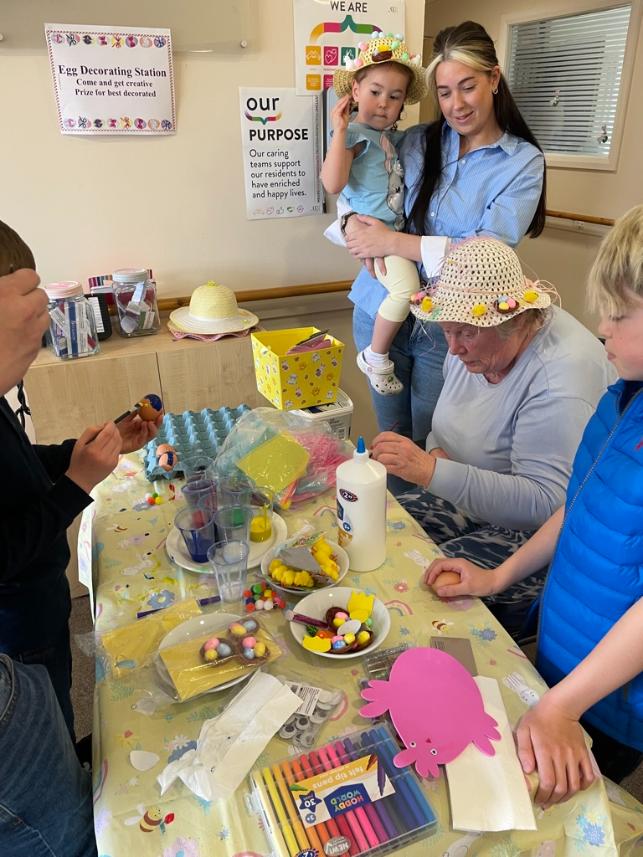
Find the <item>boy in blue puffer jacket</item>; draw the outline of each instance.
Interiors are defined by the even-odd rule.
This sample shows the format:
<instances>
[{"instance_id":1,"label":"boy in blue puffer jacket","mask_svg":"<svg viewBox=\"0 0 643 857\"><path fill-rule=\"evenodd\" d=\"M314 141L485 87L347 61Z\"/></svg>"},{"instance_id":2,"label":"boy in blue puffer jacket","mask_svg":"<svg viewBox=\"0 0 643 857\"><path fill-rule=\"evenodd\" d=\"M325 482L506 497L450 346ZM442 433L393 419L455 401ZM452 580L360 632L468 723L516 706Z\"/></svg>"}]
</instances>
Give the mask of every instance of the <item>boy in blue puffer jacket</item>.
<instances>
[{"instance_id":1,"label":"boy in blue puffer jacket","mask_svg":"<svg viewBox=\"0 0 643 857\"><path fill-rule=\"evenodd\" d=\"M535 802L547 805L561 801L590 785L595 778L580 724L593 737L592 749L603 774L618 782L636 768L643 755L643 204L623 216L604 239L590 275L588 291L591 305L602 314L599 333L604 339L608 355L621 379L607 390L587 426L575 458L565 504L517 552L495 570L484 570L460 558L437 560L429 567L424 580L431 585L442 571L458 571L461 582L436 589L439 596L489 595L503 590L552 561L542 597L536 666L552 688L523 716L517 727L518 752L526 774L537 769L540 783Z\"/></svg>"}]
</instances>

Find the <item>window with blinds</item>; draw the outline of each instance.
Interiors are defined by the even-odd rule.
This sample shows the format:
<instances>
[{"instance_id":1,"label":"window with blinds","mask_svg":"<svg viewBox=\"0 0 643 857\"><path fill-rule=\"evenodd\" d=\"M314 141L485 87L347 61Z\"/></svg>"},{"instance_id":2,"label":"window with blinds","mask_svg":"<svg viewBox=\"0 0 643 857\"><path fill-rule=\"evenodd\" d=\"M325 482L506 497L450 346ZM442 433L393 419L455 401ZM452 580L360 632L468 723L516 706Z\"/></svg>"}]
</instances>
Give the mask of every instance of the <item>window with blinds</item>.
<instances>
[{"instance_id":1,"label":"window with blinds","mask_svg":"<svg viewBox=\"0 0 643 857\"><path fill-rule=\"evenodd\" d=\"M536 20L507 22L504 70L514 98L525 119L548 156L547 161L556 165L613 168L618 148L623 101L624 65L634 1L617 6Z\"/></svg>"}]
</instances>

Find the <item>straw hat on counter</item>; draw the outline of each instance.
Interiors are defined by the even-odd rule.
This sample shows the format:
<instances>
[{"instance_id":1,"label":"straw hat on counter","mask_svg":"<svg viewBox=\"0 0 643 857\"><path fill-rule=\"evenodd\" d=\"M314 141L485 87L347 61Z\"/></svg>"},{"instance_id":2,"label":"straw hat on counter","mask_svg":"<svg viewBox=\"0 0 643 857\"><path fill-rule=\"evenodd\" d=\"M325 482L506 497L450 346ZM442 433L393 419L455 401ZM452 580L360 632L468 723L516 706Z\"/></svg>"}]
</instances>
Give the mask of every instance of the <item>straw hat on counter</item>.
<instances>
[{"instance_id":1,"label":"straw hat on counter","mask_svg":"<svg viewBox=\"0 0 643 857\"><path fill-rule=\"evenodd\" d=\"M176 309L170 315L170 324L180 332L210 335L230 333L248 330L258 324L259 318L254 314L238 307L235 293L229 288L209 280L207 283L196 288L191 295L189 306Z\"/></svg>"}]
</instances>

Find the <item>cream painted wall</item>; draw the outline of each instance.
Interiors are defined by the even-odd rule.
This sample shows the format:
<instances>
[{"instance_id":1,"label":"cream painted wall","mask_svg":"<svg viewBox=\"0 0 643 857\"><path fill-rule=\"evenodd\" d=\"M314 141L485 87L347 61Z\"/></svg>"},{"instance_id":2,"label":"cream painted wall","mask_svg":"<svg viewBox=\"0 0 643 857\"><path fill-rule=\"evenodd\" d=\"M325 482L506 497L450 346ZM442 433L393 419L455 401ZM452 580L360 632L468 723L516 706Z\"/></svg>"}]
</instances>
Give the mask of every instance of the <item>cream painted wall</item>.
<instances>
[{"instance_id":1,"label":"cream painted wall","mask_svg":"<svg viewBox=\"0 0 643 857\"><path fill-rule=\"evenodd\" d=\"M332 216L249 222L246 218L239 116L238 86L293 86L292 0L257 0L259 45L237 56L176 54L175 61L178 134L164 138L134 139L64 137L57 131L54 98L45 49L29 53L0 53L0 91L5 121L0 139L0 161L3 165L2 209L0 217L19 231L34 249L42 280L76 279L130 265L153 267L161 295L184 295L210 277L237 289L352 279L358 267L344 250L331 246L321 235ZM425 0L406 0L406 28L412 50L421 50ZM417 122L418 110L412 107L406 121ZM49 20L56 21L55 5L52 1ZM107 12L103 24L112 23Z\"/></svg>"},{"instance_id":2,"label":"cream painted wall","mask_svg":"<svg viewBox=\"0 0 643 857\"><path fill-rule=\"evenodd\" d=\"M547 208L601 217L616 218L633 206L643 201L643 171L641 167L641 141L643 137L643 27L640 27L619 160L615 172L553 168L548 169ZM593 327L595 322L586 311L584 304L584 285L586 276L600 243L600 237L573 233L549 225L537 240L526 239L519 245L518 252L526 268L555 284L562 295L564 307ZM501 16L513 12L533 12L535 16L561 8L559 0L536 3L529 0L454 0L428 0L425 13L425 62L429 56L433 37L442 28L469 19L480 22L498 44L500 34ZM576 7L582 10L582 2L576 2Z\"/></svg>"}]
</instances>

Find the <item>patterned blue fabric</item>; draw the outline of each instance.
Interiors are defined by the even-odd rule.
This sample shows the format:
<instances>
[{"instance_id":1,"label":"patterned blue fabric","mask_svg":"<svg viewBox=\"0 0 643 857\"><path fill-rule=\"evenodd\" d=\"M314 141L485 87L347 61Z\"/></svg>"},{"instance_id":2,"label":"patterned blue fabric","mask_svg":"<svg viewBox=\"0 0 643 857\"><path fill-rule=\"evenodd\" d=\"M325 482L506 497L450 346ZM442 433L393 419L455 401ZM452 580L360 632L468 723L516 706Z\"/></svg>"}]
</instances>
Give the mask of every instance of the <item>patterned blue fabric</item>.
<instances>
[{"instance_id":1,"label":"patterned blue fabric","mask_svg":"<svg viewBox=\"0 0 643 857\"><path fill-rule=\"evenodd\" d=\"M548 683L553 685L574 669L589 653L626 611L643 596L643 391L639 391L621 411L621 396L627 388L626 382L621 381L607 389L586 429L576 456L568 489L565 521L543 594L540 622L537 667ZM643 673L624 687L613 692L586 712L584 719L616 740L643 751Z\"/></svg>"},{"instance_id":2,"label":"patterned blue fabric","mask_svg":"<svg viewBox=\"0 0 643 857\"><path fill-rule=\"evenodd\" d=\"M445 236L458 240L476 235L491 235L515 247L525 234L536 210L540 196L544 171L544 159L542 153L530 143L506 133L495 143L476 150L459 159L459 135L445 123L442 141L443 175L427 212L424 235ZM399 147L399 154L405 173L405 211L408 216L418 191L424 164L426 125L417 125L407 131ZM374 317L387 291L363 269L353 283L349 297L352 302Z\"/></svg>"}]
</instances>

